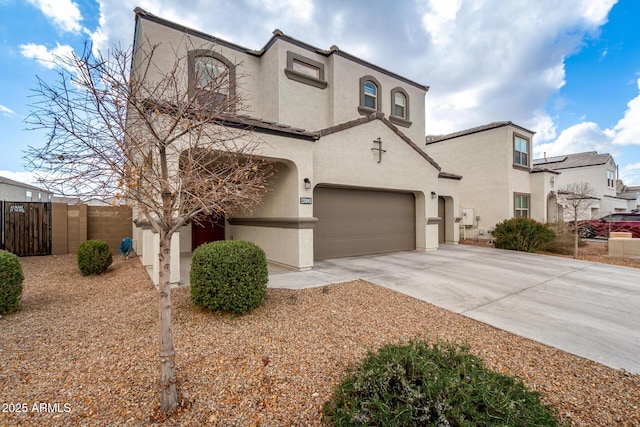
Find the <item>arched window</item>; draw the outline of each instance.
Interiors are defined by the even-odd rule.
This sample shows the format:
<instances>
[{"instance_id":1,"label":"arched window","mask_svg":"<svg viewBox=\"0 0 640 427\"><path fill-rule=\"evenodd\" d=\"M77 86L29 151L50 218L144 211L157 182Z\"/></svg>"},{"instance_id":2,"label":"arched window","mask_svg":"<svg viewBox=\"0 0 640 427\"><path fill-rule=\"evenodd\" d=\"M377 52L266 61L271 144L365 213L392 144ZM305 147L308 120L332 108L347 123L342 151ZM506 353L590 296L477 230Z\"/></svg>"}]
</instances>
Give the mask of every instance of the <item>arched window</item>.
<instances>
[{"instance_id":1,"label":"arched window","mask_svg":"<svg viewBox=\"0 0 640 427\"><path fill-rule=\"evenodd\" d=\"M377 105L378 89L374 82L366 81L363 86L364 96L364 106L373 109L377 109Z\"/></svg>"},{"instance_id":2,"label":"arched window","mask_svg":"<svg viewBox=\"0 0 640 427\"><path fill-rule=\"evenodd\" d=\"M233 101L235 93L235 69L234 64L218 53L207 50L196 50L189 52L189 91L191 96L197 99L199 103L210 105L215 109L229 111L234 109Z\"/></svg>"},{"instance_id":3,"label":"arched window","mask_svg":"<svg viewBox=\"0 0 640 427\"><path fill-rule=\"evenodd\" d=\"M373 76L363 76L360 80L360 104L358 109L360 113L366 115L376 111L380 111L381 109L380 101L381 85Z\"/></svg>"},{"instance_id":4,"label":"arched window","mask_svg":"<svg viewBox=\"0 0 640 427\"><path fill-rule=\"evenodd\" d=\"M229 71L227 66L222 61L210 56L197 56L195 60L196 88L204 90L213 90L220 93L228 95L229 91Z\"/></svg>"},{"instance_id":5,"label":"arched window","mask_svg":"<svg viewBox=\"0 0 640 427\"><path fill-rule=\"evenodd\" d=\"M410 101L408 93L402 87L397 87L391 90L391 114L389 118L391 122L397 125L405 127L410 127L412 123L410 120Z\"/></svg>"},{"instance_id":6,"label":"arched window","mask_svg":"<svg viewBox=\"0 0 640 427\"><path fill-rule=\"evenodd\" d=\"M406 96L400 92L396 92L394 95L394 115L401 118L406 119L406 107L407 103Z\"/></svg>"}]
</instances>

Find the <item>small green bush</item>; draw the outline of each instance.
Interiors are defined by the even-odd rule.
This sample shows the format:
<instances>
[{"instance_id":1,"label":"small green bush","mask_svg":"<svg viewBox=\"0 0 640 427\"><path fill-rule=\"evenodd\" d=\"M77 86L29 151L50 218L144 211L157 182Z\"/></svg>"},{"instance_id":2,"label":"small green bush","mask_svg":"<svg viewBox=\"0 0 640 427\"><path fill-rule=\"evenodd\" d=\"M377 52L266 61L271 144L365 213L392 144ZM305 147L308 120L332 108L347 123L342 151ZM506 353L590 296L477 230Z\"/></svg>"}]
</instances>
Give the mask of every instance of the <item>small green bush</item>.
<instances>
[{"instance_id":1,"label":"small green bush","mask_svg":"<svg viewBox=\"0 0 640 427\"><path fill-rule=\"evenodd\" d=\"M497 224L493 233L496 248L530 252L534 252L545 249L548 244L556 237L555 233L547 224L543 224L532 219L523 217L520 217L506 220Z\"/></svg>"},{"instance_id":2,"label":"small green bush","mask_svg":"<svg viewBox=\"0 0 640 427\"><path fill-rule=\"evenodd\" d=\"M336 426L484 426L492 425L513 426L555 426L559 425L556 410L541 403L538 393L530 391L518 380L486 369L480 359L469 353L468 347L457 347L452 344L431 344L424 342L411 342L406 345L386 345L375 353L371 352L360 365L350 369L347 378L337 386L332 397L324 406L324 421Z\"/></svg>"},{"instance_id":3,"label":"small green bush","mask_svg":"<svg viewBox=\"0 0 640 427\"><path fill-rule=\"evenodd\" d=\"M108 244L106 242L97 240L89 240L80 244L77 253L77 260L80 271L85 276L93 274L101 274L110 266L113 260Z\"/></svg>"},{"instance_id":4,"label":"small green bush","mask_svg":"<svg viewBox=\"0 0 640 427\"><path fill-rule=\"evenodd\" d=\"M22 284L24 279L23 271L18 257L14 254L4 250L0 250L0 314L5 314L17 311L23 288Z\"/></svg>"},{"instance_id":5,"label":"small green bush","mask_svg":"<svg viewBox=\"0 0 640 427\"><path fill-rule=\"evenodd\" d=\"M268 278L267 262L264 251L255 244L245 241L218 241L199 246L193 253L190 274L190 295L193 303L215 312L231 312L235 314L246 314L260 305L266 293Z\"/></svg>"}]
</instances>

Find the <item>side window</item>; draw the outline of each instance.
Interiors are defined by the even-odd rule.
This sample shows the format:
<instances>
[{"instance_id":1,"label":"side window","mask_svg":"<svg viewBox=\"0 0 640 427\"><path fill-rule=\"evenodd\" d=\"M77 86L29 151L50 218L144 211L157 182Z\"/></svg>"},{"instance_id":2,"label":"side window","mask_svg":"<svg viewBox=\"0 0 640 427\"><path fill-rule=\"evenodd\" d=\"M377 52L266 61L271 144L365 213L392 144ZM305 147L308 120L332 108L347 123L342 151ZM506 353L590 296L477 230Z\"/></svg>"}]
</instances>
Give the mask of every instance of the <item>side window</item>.
<instances>
[{"instance_id":1,"label":"side window","mask_svg":"<svg viewBox=\"0 0 640 427\"><path fill-rule=\"evenodd\" d=\"M529 167L529 140L521 136L514 134L513 143L513 148L514 158L513 162L515 166L524 167Z\"/></svg>"},{"instance_id":2,"label":"side window","mask_svg":"<svg viewBox=\"0 0 640 427\"><path fill-rule=\"evenodd\" d=\"M25 195L26 201L32 201L32 191L28 190L27 189Z\"/></svg>"},{"instance_id":3,"label":"side window","mask_svg":"<svg viewBox=\"0 0 640 427\"><path fill-rule=\"evenodd\" d=\"M360 79L359 89L360 91L360 103L358 110L361 114L366 115L381 110L380 96L381 86L379 82L372 76L365 76Z\"/></svg>"},{"instance_id":4,"label":"side window","mask_svg":"<svg viewBox=\"0 0 640 427\"><path fill-rule=\"evenodd\" d=\"M285 70L285 75L290 79L322 89L326 88L328 83L325 81L324 70L324 64L310 59L296 53L288 51L287 54L287 66Z\"/></svg>"},{"instance_id":5,"label":"side window","mask_svg":"<svg viewBox=\"0 0 640 427\"><path fill-rule=\"evenodd\" d=\"M194 50L189 53L189 90L190 96L195 98L200 103L211 106L216 109L226 111L232 111L236 108L233 103L233 99L235 95L235 68L234 64L219 53L208 50Z\"/></svg>"},{"instance_id":6,"label":"side window","mask_svg":"<svg viewBox=\"0 0 640 427\"><path fill-rule=\"evenodd\" d=\"M609 188L614 188L615 186L615 173L612 171L607 171L607 184Z\"/></svg>"},{"instance_id":7,"label":"side window","mask_svg":"<svg viewBox=\"0 0 640 427\"><path fill-rule=\"evenodd\" d=\"M405 127L410 127L412 123L410 120L409 97L408 93L404 89L397 87L391 90L391 110L390 121L397 125Z\"/></svg>"},{"instance_id":8,"label":"side window","mask_svg":"<svg viewBox=\"0 0 640 427\"><path fill-rule=\"evenodd\" d=\"M529 217L530 208L529 203L530 205L530 196L527 194L519 194L515 193L514 196L514 217L518 218L519 217Z\"/></svg>"}]
</instances>

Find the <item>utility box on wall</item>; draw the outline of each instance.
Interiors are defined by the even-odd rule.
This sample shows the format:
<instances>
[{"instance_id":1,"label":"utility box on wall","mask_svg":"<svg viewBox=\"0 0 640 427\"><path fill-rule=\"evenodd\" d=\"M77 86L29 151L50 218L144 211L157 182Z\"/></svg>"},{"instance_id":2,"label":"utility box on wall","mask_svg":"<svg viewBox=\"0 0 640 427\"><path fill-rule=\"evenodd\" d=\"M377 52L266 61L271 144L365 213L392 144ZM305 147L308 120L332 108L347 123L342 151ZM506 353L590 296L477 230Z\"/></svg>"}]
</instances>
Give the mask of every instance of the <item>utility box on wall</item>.
<instances>
[{"instance_id":1,"label":"utility box on wall","mask_svg":"<svg viewBox=\"0 0 640 427\"><path fill-rule=\"evenodd\" d=\"M474 224L474 209L472 208L463 208L462 211L462 224L465 226L473 226Z\"/></svg>"}]
</instances>

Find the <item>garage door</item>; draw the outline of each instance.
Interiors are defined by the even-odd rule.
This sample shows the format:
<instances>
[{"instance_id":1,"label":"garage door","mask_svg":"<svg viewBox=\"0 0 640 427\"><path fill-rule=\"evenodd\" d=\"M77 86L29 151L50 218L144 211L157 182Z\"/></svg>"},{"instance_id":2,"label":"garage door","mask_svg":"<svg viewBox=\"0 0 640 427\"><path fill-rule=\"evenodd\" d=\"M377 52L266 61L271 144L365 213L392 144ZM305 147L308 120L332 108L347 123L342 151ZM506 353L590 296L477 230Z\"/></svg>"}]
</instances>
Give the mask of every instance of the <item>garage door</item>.
<instances>
[{"instance_id":1,"label":"garage door","mask_svg":"<svg viewBox=\"0 0 640 427\"><path fill-rule=\"evenodd\" d=\"M314 229L314 259L322 259L409 250L415 249L415 199L412 193L403 193L349 189L317 187L314 191L314 216L319 219Z\"/></svg>"}]
</instances>

